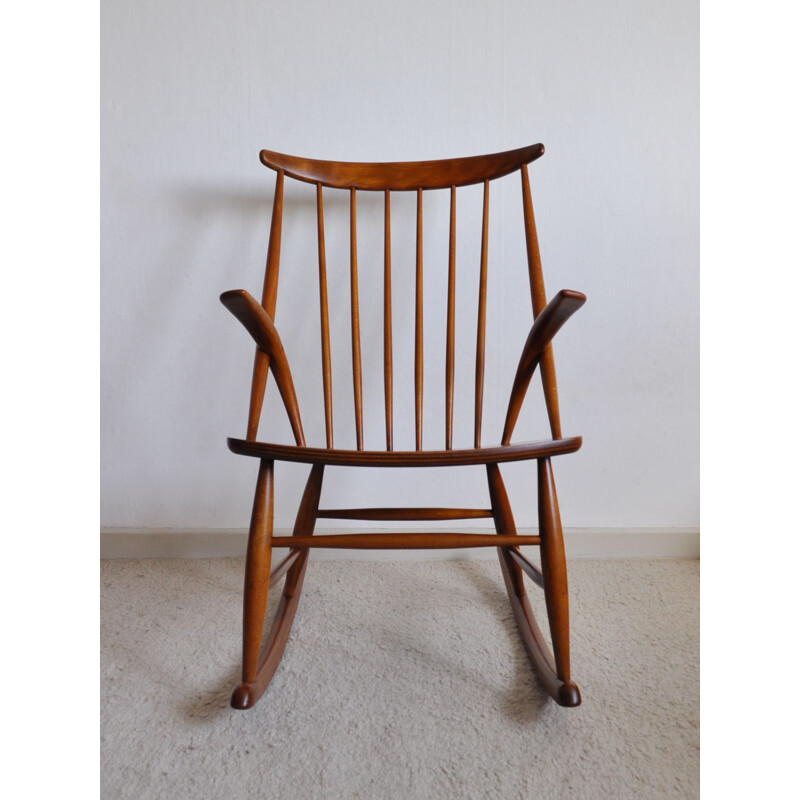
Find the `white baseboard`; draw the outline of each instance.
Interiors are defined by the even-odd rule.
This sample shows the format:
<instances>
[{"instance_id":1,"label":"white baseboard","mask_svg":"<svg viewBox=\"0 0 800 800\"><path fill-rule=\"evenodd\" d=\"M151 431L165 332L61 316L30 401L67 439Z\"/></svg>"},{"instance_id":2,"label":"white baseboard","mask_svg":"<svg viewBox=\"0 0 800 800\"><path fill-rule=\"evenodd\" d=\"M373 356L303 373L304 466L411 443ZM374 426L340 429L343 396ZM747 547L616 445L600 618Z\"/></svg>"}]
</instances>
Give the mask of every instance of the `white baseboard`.
<instances>
[{"instance_id":1,"label":"white baseboard","mask_svg":"<svg viewBox=\"0 0 800 800\"><path fill-rule=\"evenodd\" d=\"M247 529L166 529L108 528L101 531L101 559L186 558L243 557L246 551ZM563 534L568 558L604 559L647 558L681 558L698 559L700 555L699 528L567 528ZM311 558L320 560L481 559L496 557L493 547L455 550L339 550L318 549L312 552ZM494 533L494 528L468 528L464 532L479 533ZM347 529L337 528L329 533L363 532L363 529ZM538 530L531 528L520 528L518 533L536 535ZM275 530L275 535L291 535L291 530Z\"/></svg>"}]
</instances>

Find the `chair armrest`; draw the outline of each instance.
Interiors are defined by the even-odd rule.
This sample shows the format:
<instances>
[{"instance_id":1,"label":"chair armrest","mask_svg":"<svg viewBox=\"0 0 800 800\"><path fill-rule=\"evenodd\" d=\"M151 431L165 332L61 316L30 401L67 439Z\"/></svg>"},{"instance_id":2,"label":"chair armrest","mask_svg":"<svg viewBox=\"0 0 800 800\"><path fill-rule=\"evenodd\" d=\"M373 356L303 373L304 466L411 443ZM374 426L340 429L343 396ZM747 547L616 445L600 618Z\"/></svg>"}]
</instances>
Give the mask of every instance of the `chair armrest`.
<instances>
[{"instance_id":1,"label":"chair armrest","mask_svg":"<svg viewBox=\"0 0 800 800\"><path fill-rule=\"evenodd\" d=\"M261 350L269 357L269 366L273 371L297 444L303 446L305 443L298 404L287 358L278 332L271 318L264 309L247 291L239 289L227 291L220 295L220 301L245 327Z\"/></svg>"},{"instance_id":2,"label":"chair armrest","mask_svg":"<svg viewBox=\"0 0 800 800\"><path fill-rule=\"evenodd\" d=\"M563 325L586 301L586 295L572 290L560 290L535 319L523 348L511 393L502 439L502 445L508 445L532 376L548 345Z\"/></svg>"}]
</instances>

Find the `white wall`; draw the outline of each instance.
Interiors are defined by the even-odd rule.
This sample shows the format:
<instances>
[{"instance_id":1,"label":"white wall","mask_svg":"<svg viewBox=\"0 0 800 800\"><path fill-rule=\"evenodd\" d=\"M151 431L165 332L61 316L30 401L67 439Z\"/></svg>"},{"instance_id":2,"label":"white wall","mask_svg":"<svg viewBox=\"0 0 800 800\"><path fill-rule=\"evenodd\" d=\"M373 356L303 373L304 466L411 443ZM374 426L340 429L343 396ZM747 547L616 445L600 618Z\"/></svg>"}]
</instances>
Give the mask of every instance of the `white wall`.
<instances>
[{"instance_id":1,"label":"white wall","mask_svg":"<svg viewBox=\"0 0 800 800\"><path fill-rule=\"evenodd\" d=\"M548 293L567 287L587 292L588 304L560 333L555 346L565 434L583 434L584 448L555 462L564 523L572 527L682 527L698 525L698 12L696 0L596 0L461 2L187 0L107 0L102 7L102 371L103 525L117 527L239 527L247 525L257 463L228 453L224 437L245 432L252 342L216 299L221 290L238 287L260 292L274 175L257 162L261 147L313 157L348 160L422 159L477 154L544 141L548 152L530 170ZM490 267L489 346L494 362L487 371L485 442L498 439L510 381L531 320L517 175L493 185ZM309 440L322 439L312 187L287 181L286 228L277 317L293 365ZM322 504L358 505L412 502L453 505L487 502L481 469L456 470L330 470ZM459 330L469 342L457 367L458 445L469 441L480 189L459 193ZM381 286L381 243L366 227L381 220L380 197L359 195L359 235L365 344L379 344L380 307L367 296ZM430 303L426 311L426 445L441 447L443 320ZM410 401L412 318L395 311L397 447L410 445L413 430ZM440 292L446 269L446 201L426 197L426 292ZM395 201L395 290L397 302L408 296L413 268L413 197ZM331 297L346 298L346 242L334 229L346 221L346 206L327 192ZM335 343L337 442L349 447L353 430L346 328ZM380 350L364 353L367 447L382 443ZM535 524L534 466L528 463L504 469L521 526ZM278 465L277 525L290 526L307 469L299 465ZM517 440L546 437L538 379L517 431ZM262 436L290 440L271 381ZM333 321L347 323L344 303Z\"/></svg>"}]
</instances>

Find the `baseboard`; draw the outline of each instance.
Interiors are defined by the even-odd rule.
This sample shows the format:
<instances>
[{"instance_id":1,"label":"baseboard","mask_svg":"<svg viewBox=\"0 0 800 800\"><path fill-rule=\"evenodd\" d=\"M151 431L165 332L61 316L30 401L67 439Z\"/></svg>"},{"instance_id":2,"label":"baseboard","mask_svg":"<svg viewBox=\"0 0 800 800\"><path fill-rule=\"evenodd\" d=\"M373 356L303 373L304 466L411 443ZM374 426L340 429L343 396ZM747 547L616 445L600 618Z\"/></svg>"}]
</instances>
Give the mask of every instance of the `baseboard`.
<instances>
[{"instance_id":1,"label":"baseboard","mask_svg":"<svg viewBox=\"0 0 800 800\"><path fill-rule=\"evenodd\" d=\"M244 529L164 529L108 528L101 531L101 559L192 558L244 557L248 532ZM652 559L671 558L698 559L700 555L699 528L569 528L564 531L567 558L603 559L648 558ZM454 550L314 550L310 558L322 560L475 559L495 558L492 547ZM468 528L464 532L479 533L493 533L493 529ZM535 535L538 530L520 528L518 533ZM337 533L360 532L364 529L338 529ZM291 535L291 530L276 530L276 535Z\"/></svg>"}]
</instances>

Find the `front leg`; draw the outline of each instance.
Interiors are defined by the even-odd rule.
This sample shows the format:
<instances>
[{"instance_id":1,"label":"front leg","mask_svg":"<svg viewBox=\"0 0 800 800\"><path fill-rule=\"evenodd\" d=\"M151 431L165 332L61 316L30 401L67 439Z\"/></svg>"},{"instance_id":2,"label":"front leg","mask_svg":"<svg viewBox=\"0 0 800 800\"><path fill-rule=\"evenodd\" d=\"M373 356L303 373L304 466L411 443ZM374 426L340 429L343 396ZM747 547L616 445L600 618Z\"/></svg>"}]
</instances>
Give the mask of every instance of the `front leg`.
<instances>
[{"instance_id":1,"label":"front leg","mask_svg":"<svg viewBox=\"0 0 800 800\"><path fill-rule=\"evenodd\" d=\"M523 558L516 547L498 547L501 568L510 602L526 652L546 691L562 706L576 706L580 704L580 693L574 683L562 680L560 671L537 622L524 585L522 563L526 565L524 572L533 577L537 584L542 585L538 578L538 570ZM487 469L493 517L498 534L517 534L516 528L505 488L497 465L489 464Z\"/></svg>"},{"instance_id":2,"label":"front leg","mask_svg":"<svg viewBox=\"0 0 800 800\"><path fill-rule=\"evenodd\" d=\"M244 589L243 629L243 657L242 680L244 685L253 682L256 676L268 594L272 547L274 496L274 462L264 459L260 463L248 542ZM241 688L234 693L234 699Z\"/></svg>"},{"instance_id":3,"label":"front leg","mask_svg":"<svg viewBox=\"0 0 800 800\"><path fill-rule=\"evenodd\" d=\"M563 705L579 705L580 693L577 686L571 681L569 643L569 605L566 561L561 523L551 463L549 459L537 459L539 528L543 583L557 675L562 684L559 691L559 702Z\"/></svg>"}]
</instances>

